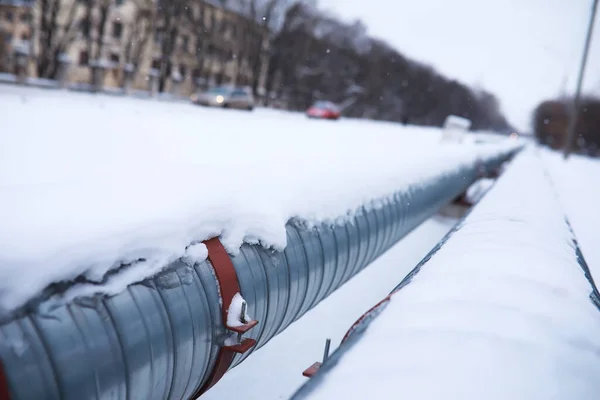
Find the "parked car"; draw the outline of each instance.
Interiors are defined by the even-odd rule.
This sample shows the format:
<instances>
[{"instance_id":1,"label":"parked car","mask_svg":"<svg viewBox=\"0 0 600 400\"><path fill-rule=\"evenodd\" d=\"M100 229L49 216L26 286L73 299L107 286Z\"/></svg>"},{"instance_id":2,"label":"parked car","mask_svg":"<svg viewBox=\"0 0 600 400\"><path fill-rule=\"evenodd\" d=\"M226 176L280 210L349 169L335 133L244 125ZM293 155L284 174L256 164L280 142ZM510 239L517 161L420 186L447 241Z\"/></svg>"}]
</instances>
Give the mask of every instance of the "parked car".
<instances>
[{"instance_id":1,"label":"parked car","mask_svg":"<svg viewBox=\"0 0 600 400\"><path fill-rule=\"evenodd\" d=\"M338 106L333 103L329 101L317 101L305 112L308 118L328 119L335 120L339 119L341 115L341 112Z\"/></svg>"},{"instance_id":2,"label":"parked car","mask_svg":"<svg viewBox=\"0 0 600 400\"><path fill-rule=\"evenodd\" d=\"M250 91L243 88L219 86L200 93L194 94L190 97L191 101L195 104L206 106L228 108L233 108L249 110L253 110L254 106L254 97Z\"/></svg>"}]
</instances>

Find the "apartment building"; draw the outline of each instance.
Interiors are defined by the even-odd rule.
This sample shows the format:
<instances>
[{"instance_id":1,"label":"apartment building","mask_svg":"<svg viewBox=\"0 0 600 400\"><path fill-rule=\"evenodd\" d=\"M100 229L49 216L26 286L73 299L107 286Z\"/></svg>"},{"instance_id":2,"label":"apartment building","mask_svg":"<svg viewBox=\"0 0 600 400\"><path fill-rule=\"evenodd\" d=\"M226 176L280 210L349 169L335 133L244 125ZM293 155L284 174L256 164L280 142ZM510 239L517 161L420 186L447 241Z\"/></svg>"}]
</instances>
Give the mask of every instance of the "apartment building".
<instances>
[{"instance_id":1,"label":"apartment building","mask_svg":"<svg viewBox=\"0 0 600 400\"><path fill-rule=\"evenodd\" d=\"M199 88L220 84L252 85L257 74L259 93L264 87L268 64L268 31L261 25L232 10L222 8L212 0L62 0L56 19L56 34L54 38L60 51L50 55L67 70L66 77L71 85L92 85L99 80L103 87L122 87L126 85L139 90L149 90L161 80L163 91L186 95ZM46 35L40 28L43 2L56 0L37 0L30 2L0 0L0 32L4 32L4 42L9 41L10 46L0 45L0 52L8 72L15 63L14 54L18 44L27 41L32 66L28 73L32 76L45 69L39 66L41 58L49 55L41 47L41 37ZM51 67L47 77L56 78L58 66ZM50 24L46 22L46 30Z\"/></svg>"},{"instance_id":2,"label":"apartment building","mask_svg":"<svg viewBox=\"0 0 600 400\"><path fill-rule=\"evenodd\" d=\"M0 0L0 72L16 73L20 63L16 56L18 54L27 55L30 51L30 41L32 33L33 15L32 1L16 0ZM25 64L21 66L27 69L32 66L27 64L27 58L23 57ZM34 72L27 70L26 74Z\"/></svg>"}]
</instances>

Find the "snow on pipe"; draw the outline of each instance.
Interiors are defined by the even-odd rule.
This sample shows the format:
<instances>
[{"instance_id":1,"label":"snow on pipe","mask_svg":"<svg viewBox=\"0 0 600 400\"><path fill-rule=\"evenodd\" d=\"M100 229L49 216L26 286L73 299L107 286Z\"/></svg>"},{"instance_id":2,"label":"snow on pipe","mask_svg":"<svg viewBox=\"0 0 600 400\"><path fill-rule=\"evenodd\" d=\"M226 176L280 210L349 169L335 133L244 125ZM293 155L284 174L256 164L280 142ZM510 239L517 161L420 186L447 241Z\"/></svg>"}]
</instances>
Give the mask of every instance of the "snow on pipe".
<instances>
[{"instance_id":1,"label":"snow on pipe","mask_svg":"<svg viewBox=\"0 0 600 400\"><path fill-rule=\"evenodd\" d=\"M209 249L209 260L191 265L183 259L176 261L155 277L129 286L123 293L110 297L101 296L81 298L50 311L43 303L0 324L0 357L6 384L0 378L0 398L21 399L188 399L200 394L216 381L222 373L238 364L339 287L396 242L467 188L481 174L495 170L519 149L512 148L488 158L476 165L440 171L438 178L425 182L419 182L398 192L379 208L365 209L344 225L322 226L310 229L291 222L287 226L287 246L283 252L274 252L256 245L243 245L239 254L230 258L223 250L218 239L211 239L214 249ZM230 320L225 310L231 301L234 307L241 306L240 297L231 295L237 284L248 310L236 309L237 314L248 314L259 322ZM230 344L240 350L227 362L223 362L223 355ZM221 281L228 274L233 274L234 285L223 285ZM242 340L232 334L238 328ZM228 271L226 263L233 264Z\"/></svg>"},{"instance_id":2,"label":"snow on pipe","mask_svg":"<svg viewBox=\"0 0 600 400\"><path fill-rule=\"evenodd\" d=\"M350 329L339 347L315 372L314 376L296 392L292 399L385 398L396 392L401 397L423 400L440 398L515 399L549 398L562 399L596 399L600 391L598 350L600 342L600 295L548 176L537 155L524 153L514 161L487 195L401 282L388 296L361 317Z\"/></svg>"}]
</instances>

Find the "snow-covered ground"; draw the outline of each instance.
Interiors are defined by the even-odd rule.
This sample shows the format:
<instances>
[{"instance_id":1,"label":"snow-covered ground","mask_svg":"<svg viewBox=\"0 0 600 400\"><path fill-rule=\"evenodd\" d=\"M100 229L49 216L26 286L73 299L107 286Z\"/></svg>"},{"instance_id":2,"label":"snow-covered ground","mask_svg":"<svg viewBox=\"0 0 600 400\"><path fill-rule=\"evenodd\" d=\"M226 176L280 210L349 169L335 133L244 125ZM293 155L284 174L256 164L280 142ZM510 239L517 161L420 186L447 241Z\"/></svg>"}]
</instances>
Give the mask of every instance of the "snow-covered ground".
<instances>
[{"instance_id":1,"label":"snow-covered ground","mask_svg":"<svg viewBox=\"0 0 600 400\"><path fill-rule=\"evenodd\" d=\"M574 238L565 220L563 208L539 156L532 152L519 156L489 192L462 223L460 228L422 268L409 284L394 294L388 304L357 341L335 356L336 360L323 369L324 376L315 377L298 398L323 399L379 399L384 398L437 399L597 399L600 392L600 312L589 297L593 289L577 260L574 247ZM579 159L564 170L571 174L579 170ZM578 185L568 187L563 183L560 190L574 190Z\"/></svg>"},{"instance_id":2,"label":"snow-covered ground","mask_svg":"<svg viewBox=\"0 0 600 400\"><path fill-rule=\"evenodd\" d=\"M565 160L560 153L543 150L542 155L546 166L553 180L558 193L586 261L593 275L596 282L600 282L600 159L596 159L574 155Z\"/></svg>"},{"instance_id":3,"label":"snow-covered ground","mask_svg":"<svg viewBox=\"0 0 600 400\"><path fill-rule=\"evenodd\" d=\"M102 291L116 294L128 284L151 275L176 258L206 253L196 248L186 254L187 245L220 234L227 249L234 253L242 242L258 242L279 249L285 247L285 224L291 217L311 222L340 219L362 206L449 168L457 168L498 151L498 145L439 145L440 130L352 120L336 122L307 120L303 115L262 109L253 113L202 108L186 104L0 85L0 108L2 115L0 145L0 310L9 310L22 304L50 283L83 275L91 282L103 282ZM100 291L99 285L80 285L72 295ZM106 272L128 262L134 265L103 281Z\"/></svg>"}]
</instances>

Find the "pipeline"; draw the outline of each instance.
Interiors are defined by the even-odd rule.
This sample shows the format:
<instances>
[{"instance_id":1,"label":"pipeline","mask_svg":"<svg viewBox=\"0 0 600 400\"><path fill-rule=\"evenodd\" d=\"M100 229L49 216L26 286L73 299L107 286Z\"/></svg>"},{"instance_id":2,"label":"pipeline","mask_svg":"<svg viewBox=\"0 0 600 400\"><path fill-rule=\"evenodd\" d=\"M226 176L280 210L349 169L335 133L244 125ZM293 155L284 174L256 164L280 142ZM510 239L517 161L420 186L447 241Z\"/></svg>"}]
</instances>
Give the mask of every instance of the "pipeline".
<instances>
[{"instance_id":1,"label":"pipeline","mask_svg":"<svg viewBox=\"0 0 600 400\"><path fill-rule=\"evenodd\" d=\"M600 386L596 378L600 370L596 350L600 345L600 294L554 191L549 177L536 155L525 152L507 167L507 171L481 202L435 246L423 260L381 301L368 311L350 328L336 351L311 369L310 378L293 396L292 400L343 398L347 392L358 398L385 398L396 392L414 399L437 398L596 398ZM421 279L420 272L426 269L428 274ZM390 357L396 361L386 362L381 359ZM419 309L418 315L406 310Z\"/></svg>"},{"instance_id":2,"label":"pipeline","mask_svg":"<svg viewBox=\"0 0 600 400\"><path fill-rule=\"evenodd\" d=\"M191 265L182 259L174 262L153 278L131 285L122 293L109 297L100 295L78 299L49 311L42 301L0 323L0 358L7 389L0 399L144 399L193 399L214 385L225 372L241 362L330 294L408 233L461 193L481 175L496 170L520 148L511 147L483 159L477 165L449 168L428 182L417 182L384 201L383 206L361 211L343 225L324 225L309 229L291 221L287 225L287 246L283 252L274 252L257 245L244 244L237 256L228 256L217 238L206 241L210 259ZM238 324L229 322L228 311L239 292L244 300Z\"/></svg>"}]
</instances>

